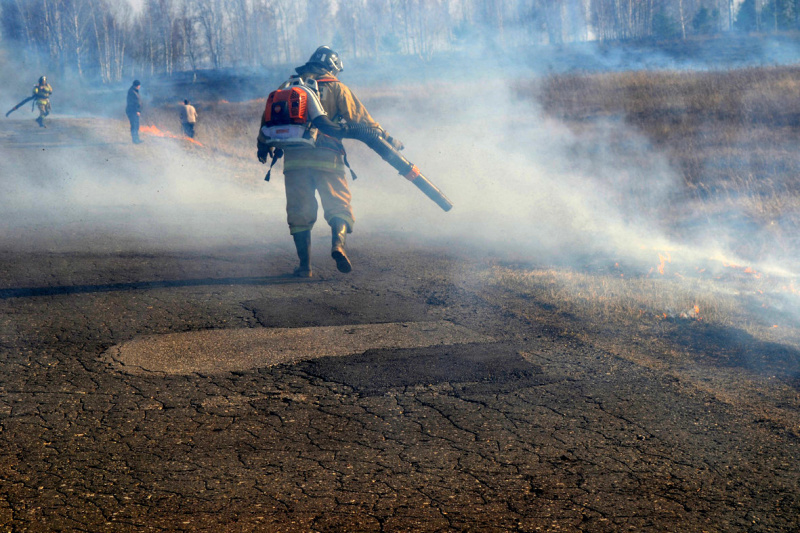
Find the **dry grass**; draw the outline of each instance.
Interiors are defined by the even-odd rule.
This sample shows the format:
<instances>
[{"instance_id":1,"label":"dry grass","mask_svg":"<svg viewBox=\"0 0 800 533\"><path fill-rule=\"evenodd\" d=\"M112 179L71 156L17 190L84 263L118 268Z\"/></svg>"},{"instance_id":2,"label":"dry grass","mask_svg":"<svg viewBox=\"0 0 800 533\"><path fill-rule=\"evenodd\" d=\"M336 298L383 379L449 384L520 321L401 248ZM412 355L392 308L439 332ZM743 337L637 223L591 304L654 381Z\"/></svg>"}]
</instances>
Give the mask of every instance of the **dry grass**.
<instances>
[{"instance_id":1,"label":"dry grass","mask_svg":"<svg viewBox=\"0 0 800 533\"><path fill-rule=\"evenodd\" d=\"M672 166L683 174L683 188L662 211L664 225L675 240L691 236L695 219L737 229L734 252L753 261L776 255L795 260L800 237L800 68L784 67L715 72L634 72L555 76L542 81L517 83L518 96L539 99L546 113L568 124L586 145L602 138L623 162L636 169L637 156L625 147L630 139L605 137L603 123L622 122L649 139L656 150L667 155ZM719 265L723 272L708 273L669 271L664 275L592 267L580 272L567 269L493 267L483 272L487 285L518 295L521 314L538 306L558 310L553 321L561 330L623 352L628 344L663 352L694 352L697 358L713 353L733 353L730 342L736 338L738 360L758 359L776 350L782 354L764 363L764 368L783 368L791 375L797 372L797 351L800 347L798 291L791 276L764 275L733 266L727 269Z\"/></svg>"},{"instance_id":2,"label":"dry grass","mask_svg":"<svg viewBox=\"0 0 800 533\"><path fill-rule=\"evenodd\" d=\"M227 168L252 170L256 149L256 137L258 133L259 119L265 105L261 99L241 103L217 102L198 102L194 103L198 113L198 120L195 139L203 145L201 150L194 150L193 155L206 159L209 164ZM178 116L178 105L149 109L144 123L154 125L160 130L173 135L182 136L181 127Z\"/></svg>"},{"instance_id":3,"label":"dry grass","mask_svg":"<svg viewBox=\"0 0 800 533\"><path fill-rule=\"evenodd\" d=\"M789 193L800 194L800 182L794 178L800 171L800 152L796 149L800 128L800 67L778 67L716 72L637 72L551 77L543 85L519 84L518 91L524 95L535 95L541 99L546 112L569 123L578 130L586 129L599 118L617 118L637 128L669 155L676 167L682 170L687 190L702 199L715 195L772 197Z\"/></svg>"},{"instance_id":4,"label":"dry grass","mask_svg":"<svg viewBox=\"0 0 800 533\"><path fill-rule=\"evenodd\" d=\"M662 210L661 216L676 238L687 238L694 229L693 220L719 221L720 225L739 225L750 229L741 234L754 236L739 243L738 254L754 261L777 250L786 256L800 247L800 168L800 67L775 67L716 72L633 72L554 76L542 82L518 82L516 89L521 97L539 99L546 113L567 123L590 144L592 135L604 135L597 125L602 121L623 122L645 136L682 176L684 188ZM627 139L605 139L619 147L617 158L635 168L637 164L629 150L623 149Z\"/></svg>"}]
</instances>

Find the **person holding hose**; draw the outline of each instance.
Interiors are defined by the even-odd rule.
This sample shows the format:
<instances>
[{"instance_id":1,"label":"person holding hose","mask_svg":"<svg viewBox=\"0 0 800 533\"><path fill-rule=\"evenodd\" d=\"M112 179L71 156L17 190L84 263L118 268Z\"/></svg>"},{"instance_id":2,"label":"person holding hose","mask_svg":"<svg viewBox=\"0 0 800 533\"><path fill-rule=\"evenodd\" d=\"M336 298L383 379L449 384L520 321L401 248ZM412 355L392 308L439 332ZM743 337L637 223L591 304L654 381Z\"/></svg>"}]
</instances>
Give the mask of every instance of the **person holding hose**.
<instances>
[{"instance_id":1,"label":"person holding hose","mask_svg":"<svg viewBox=\"0 0 800 533\"><path fill-rule=\"evenodd\" d=\"M46 76L41 76L36 84L33 88L31 96L24 99L5 114L7 118L15 111L31 100L34 100L34 106L39 108L39 116L36 120L40 127L46 128L44 122L44 118L50 114L51 107L49 99L52 94L53 89L47 82ZM34 107L31 108L33 112Z\"/></svg>"},{"instance_id":2,"label":"person holding hose","mask_svg":"<svg viewBox=\"0 0 800 533\"><path fill-rule=\"evenodd\" d=\"M51 107L49 99L53 92L52 87L47 82L46 76L41 76L38 81L38 83L33 89L33 94L34 102L39 111L39 115L36 121L40 127L45 128L44 118L50 115Z\"/></svg>"},{"instance_id":3,"label":"person holding hose","mask_svg":"<svg viewBox=\"0 0 800 533\"><path fill-rule=\"evenodd\" d=\"M353 269L345 250L346 234L352 232L355 220L351 204L351 194L346 178L346 154L341 140L320 131L314 146L303 146L284 149L284 170L287 207L287 217L290 233L293 238L300 264L292 274L298 277L312 277L312 269L310 261L311 231L317 219L318 205L316 197L317 192L321 201L325 220L331 228L332 236L331 256L340 272L347 273ZM402 144L387 135L349 88L336 77L343 69L343 64L338 54L327 46L321 46L313 53L308 62L297 68L295 77L315 80L319 89L319 99L327 115L336 123L361 124L379 130L395 149L402 149ZM258 146L258 159L264 164L272 151L264 145L263 133L259 133ZM266 123L263 116L261 126Z\"/></svg>"}]
</instances>

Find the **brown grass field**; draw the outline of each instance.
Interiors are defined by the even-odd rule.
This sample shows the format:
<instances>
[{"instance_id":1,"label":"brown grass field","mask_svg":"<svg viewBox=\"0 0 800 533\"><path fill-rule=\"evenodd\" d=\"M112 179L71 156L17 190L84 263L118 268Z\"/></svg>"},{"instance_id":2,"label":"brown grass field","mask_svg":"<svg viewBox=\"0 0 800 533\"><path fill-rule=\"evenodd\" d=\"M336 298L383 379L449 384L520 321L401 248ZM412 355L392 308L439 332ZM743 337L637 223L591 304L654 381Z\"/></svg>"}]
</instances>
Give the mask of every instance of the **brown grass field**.
<instances>
[{"instance_id":1,"label":"brown grass field","mask_svg":"<svg viewBox=\"0 0 800 533\"><path fill-rule=\"evenodd\" d=\"M646 137L656 153L664 154L682 179L681 188L657 211L665 232L674 240L691 239L697 222L722 225L738 235L731 252L755 264L768 257L782 257L789 272L796 267L795 251L800 244L800 152L798 146L800 127L800 67L775 67L716 72L636 72L558 75L543 79L517 81L513 88L520 99L538 101L546 115L568 125L585 149L602 138L623 162L635 167L643 154L631 153L626 135L608 140L604 124L625 124L620 131ZM708 264L682 264L666 250L660 255L654 250L652 268L642 270L612 261L570 268L496 261L484 264L474 276L486 291L501 295L518 314L544 319L564 336L599 345L615 356L638 358L655 367L676 369L677 374L699 370L708 374L696 379L725 382L715 390L729 390L731 379L743 395L748 390L736 376L747 375L754 379L778 379L769 386L784 400L800 406L796 391L800 377L799 287L791 274L762 273L747 264L731 264L710 258ZM201 122L198 138L207 148L201 152L216 164L234 167L254 156L254 138L263 100L240 103L199 103ZM362 99L373 109L398 100L396 90L361 90ZM151 120L175 132L178 127L172 110L161 109L154 113Z\"/></svg>"},{"instance_id":2,"label":"brown grass field","mask_svg":"<svg viewBox=\"0 0 800 533\"><path fill-rule=\"evenodd\" d=\"M800 67L775 67L716 72L634 72L555 76L542 81L519 82L515 89L522 98L538 98L546 114L564 122L590 145L592 137L600 135L599 123L619 122L644 135L658 153L663 153L682 179L682 187L659 212L664 228L674 240L691 239L697 221L719 225L734 235L732 252L754 264L769 257L779 257L790 272L796 271L800 223L800 151ZM557 307L554 324L571 324L573 336L606 346L611 353L624 354L636 351L653 355L654 364L689 365L715 370L732 368L798 386L800 344L798 287L792 274L767 274L750 266L709 260L709 264L682 264L667 252L653 260L654 271L630 273L618 265L580 270L496 268L491 277L498 284ZM619 157L626 157L625 138L611 140L612 146L620 146ZM797 402L796 388L783 391Z\"/></svg>"}]
</instances>

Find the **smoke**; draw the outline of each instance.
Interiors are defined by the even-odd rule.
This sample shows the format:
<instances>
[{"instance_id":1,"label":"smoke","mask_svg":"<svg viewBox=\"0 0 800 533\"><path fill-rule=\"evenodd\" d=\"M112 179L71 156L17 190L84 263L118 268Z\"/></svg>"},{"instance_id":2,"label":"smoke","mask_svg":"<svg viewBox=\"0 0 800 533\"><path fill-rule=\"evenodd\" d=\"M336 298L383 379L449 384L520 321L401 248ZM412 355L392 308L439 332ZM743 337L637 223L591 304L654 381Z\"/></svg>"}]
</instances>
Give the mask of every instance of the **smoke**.
<instances>
[{"instance_id":1,"label":"smoke","mask_svg":"<svg viewBox=\"0 0 800 533\"><path fill-rule=\"evenodd\" d=\"M598 258L648 272L663 252L697 268L716 268L723 263L754 265L759 271L794 278L793 264L766 257L758 264L734 251L742 228L717 221L696 222L690 235L676 230L673 209L684 190L682 178L665 155L631 126L619 120L599 121L580 134L544 114L535 101L518 96L512 82L549 68L565 55L562 48L518 60L501 50L496 56L477 46L456 56L441 56L423 68L394 62L361 64L352 60L342 77L365 102L375 118L407 147L403 154L448 195L456 207L446 214L363 145L349 141L350 161L361 178L352 184L357 222L351 246L359 246L359 234L399 234L449 250L459 249L521 261L579 267ZM85 235L106 236L93 242L129 242L131 246L167 249L225 244L262 245L268 240L287 243L280 172L269 186L260 181L264 169L253 160L238 162L219 158L212 145L198 150L179 140L153 139L139 147L130 146L123 114L126 85L105 91L103 99L53 79L55 118L51 129L40 131L32 122L33 115L21 110L0 129L0 169L4 178L0 202L5 238L30 247L37 242L64 248L86 246ZM625 68L626 54L584 44L574 49L565 65L605 69ZM162 81L144 84L155 101L177 90ZM97 109L97 113L119 118L73 122L76 109ZM633 65L662 64L664 53L643 54ZM26 72L21 65L0 64L2 72ZM59 114L71 115L71 125L59 130ZM224 76L213 81L215 92L225 91ZM229 84L231 91L239 95L242 83ZM253 90L265 95L270 88L259 85ZM2 96L12 106L17 96ZM253 116L253 138L259 120Z\"/></svg>"},{"instance_id":2,"label":"smoke","mask_svg":"<svg viewBox=\"0 0 800 533\"><path fill-rule=\"evenodd\" d=\"M489 78L469 86L452 82L432 88L419 86L404 89L424 92L418 109L401 106L375 112L385 128L406 143L405 155L451 198L456 208L445 214L404 179L396 176L382 161L356 146L350 159L364 177L353 185L360 213L369 226L400 229L443 242L462 243L488 250L501 251L548 261L572 260L596 253L635 256L642 245L657 246L665 242L655 218L644 223L640 213L655 213L678 188L678 176L646 139L620 124L608 123L590 145L556 120L546 118L533 101L518 99L503 78ZM640 166L634 169L617 162L620 155L602 140L619 134L624 131L630 153L621 161L639 160Z\"/></svg>"},{"instance_id":3,"label":"smoke","mask_svg":"<svg viewBox=\"0 0 800 533\"><path fill-rule=\"evenodd\" d=\"M558 265L584 271L588 265L625 264L625 275L667 277L679 285L684 277L702 280L709 299L738 297L740 305L765 324L773 324L777 312L783 323L794 324L800 316L800 305L793 291L799 261L794 250L769 250L770 228L747 222L748 217L730 191L719 196L721 214L714 214L718 206L703 204L707 212L694 213L681 170L675 168L662 149L653 145L643 133L621 119L597 119L577 132L558 120L547 116L534 100L519 97L511 82L518 76L530 76L520 68L494 70L488 69L473 76L444 69L420 84L409 78L397 79L395 88L373 93L367 103L377 121L407 146L404 155L448 195L456 207L446 214L376 156L357 144L350 144L350 160L361 178L352 185L359 226L434 244L444 252L466 250L473 256L489 255L500 260L537 266ZM753 148L751 139L732 140L731 151L745 153ZM749 174L748 168L736 168L736 173ZM692 282L687 282L685 293L691 293Z\"/></svg>"},{"instance_id":4,"label":"smoke","mask_svg":"<svg viewBox=\"0 0 800 533\"><path fill-rule=\"evenodd\" d=\"M0 172L4 178L0 190L0 206L4 243L26 249L87 250L97 247L104 249L179 249L216 246L232 243L263 243L266 213L281 213L282 199L275 189L253 187L235 176L243 170L226 168L198 155L199 150L178 139L145 138L145 145L131 145L126 122L105 120L61 120L49 120L49 129L39 129L33 121L20 119L6 122L0 132L4 138L0 148Z\"/></svg>"}]
</instances>

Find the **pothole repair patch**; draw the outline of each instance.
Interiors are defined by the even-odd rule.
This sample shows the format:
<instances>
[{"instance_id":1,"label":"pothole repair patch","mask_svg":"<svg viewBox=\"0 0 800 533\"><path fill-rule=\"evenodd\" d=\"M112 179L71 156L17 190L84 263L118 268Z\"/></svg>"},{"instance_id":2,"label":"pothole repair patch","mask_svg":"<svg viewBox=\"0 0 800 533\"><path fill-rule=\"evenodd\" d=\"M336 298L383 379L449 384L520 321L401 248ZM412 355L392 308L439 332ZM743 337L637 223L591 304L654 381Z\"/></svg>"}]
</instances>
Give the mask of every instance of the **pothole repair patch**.
<instances>
[{"instance_id":1,"label":"pothole repair patch","mask_svg":"<svg viewBox=\"0 0 800 533\"><path fill-rule=\"evenodd\" d=\"M447 321L394 323L302 328L263 328L207 330L139 337L111 348L105 353L122 371L139 374L155 372L180 375L195 373L206 374L245 370L329 356L342 356L363 353L371 349L399 349L449 345L492 342L493 339Z\"/></svg>"}]
</instances>

